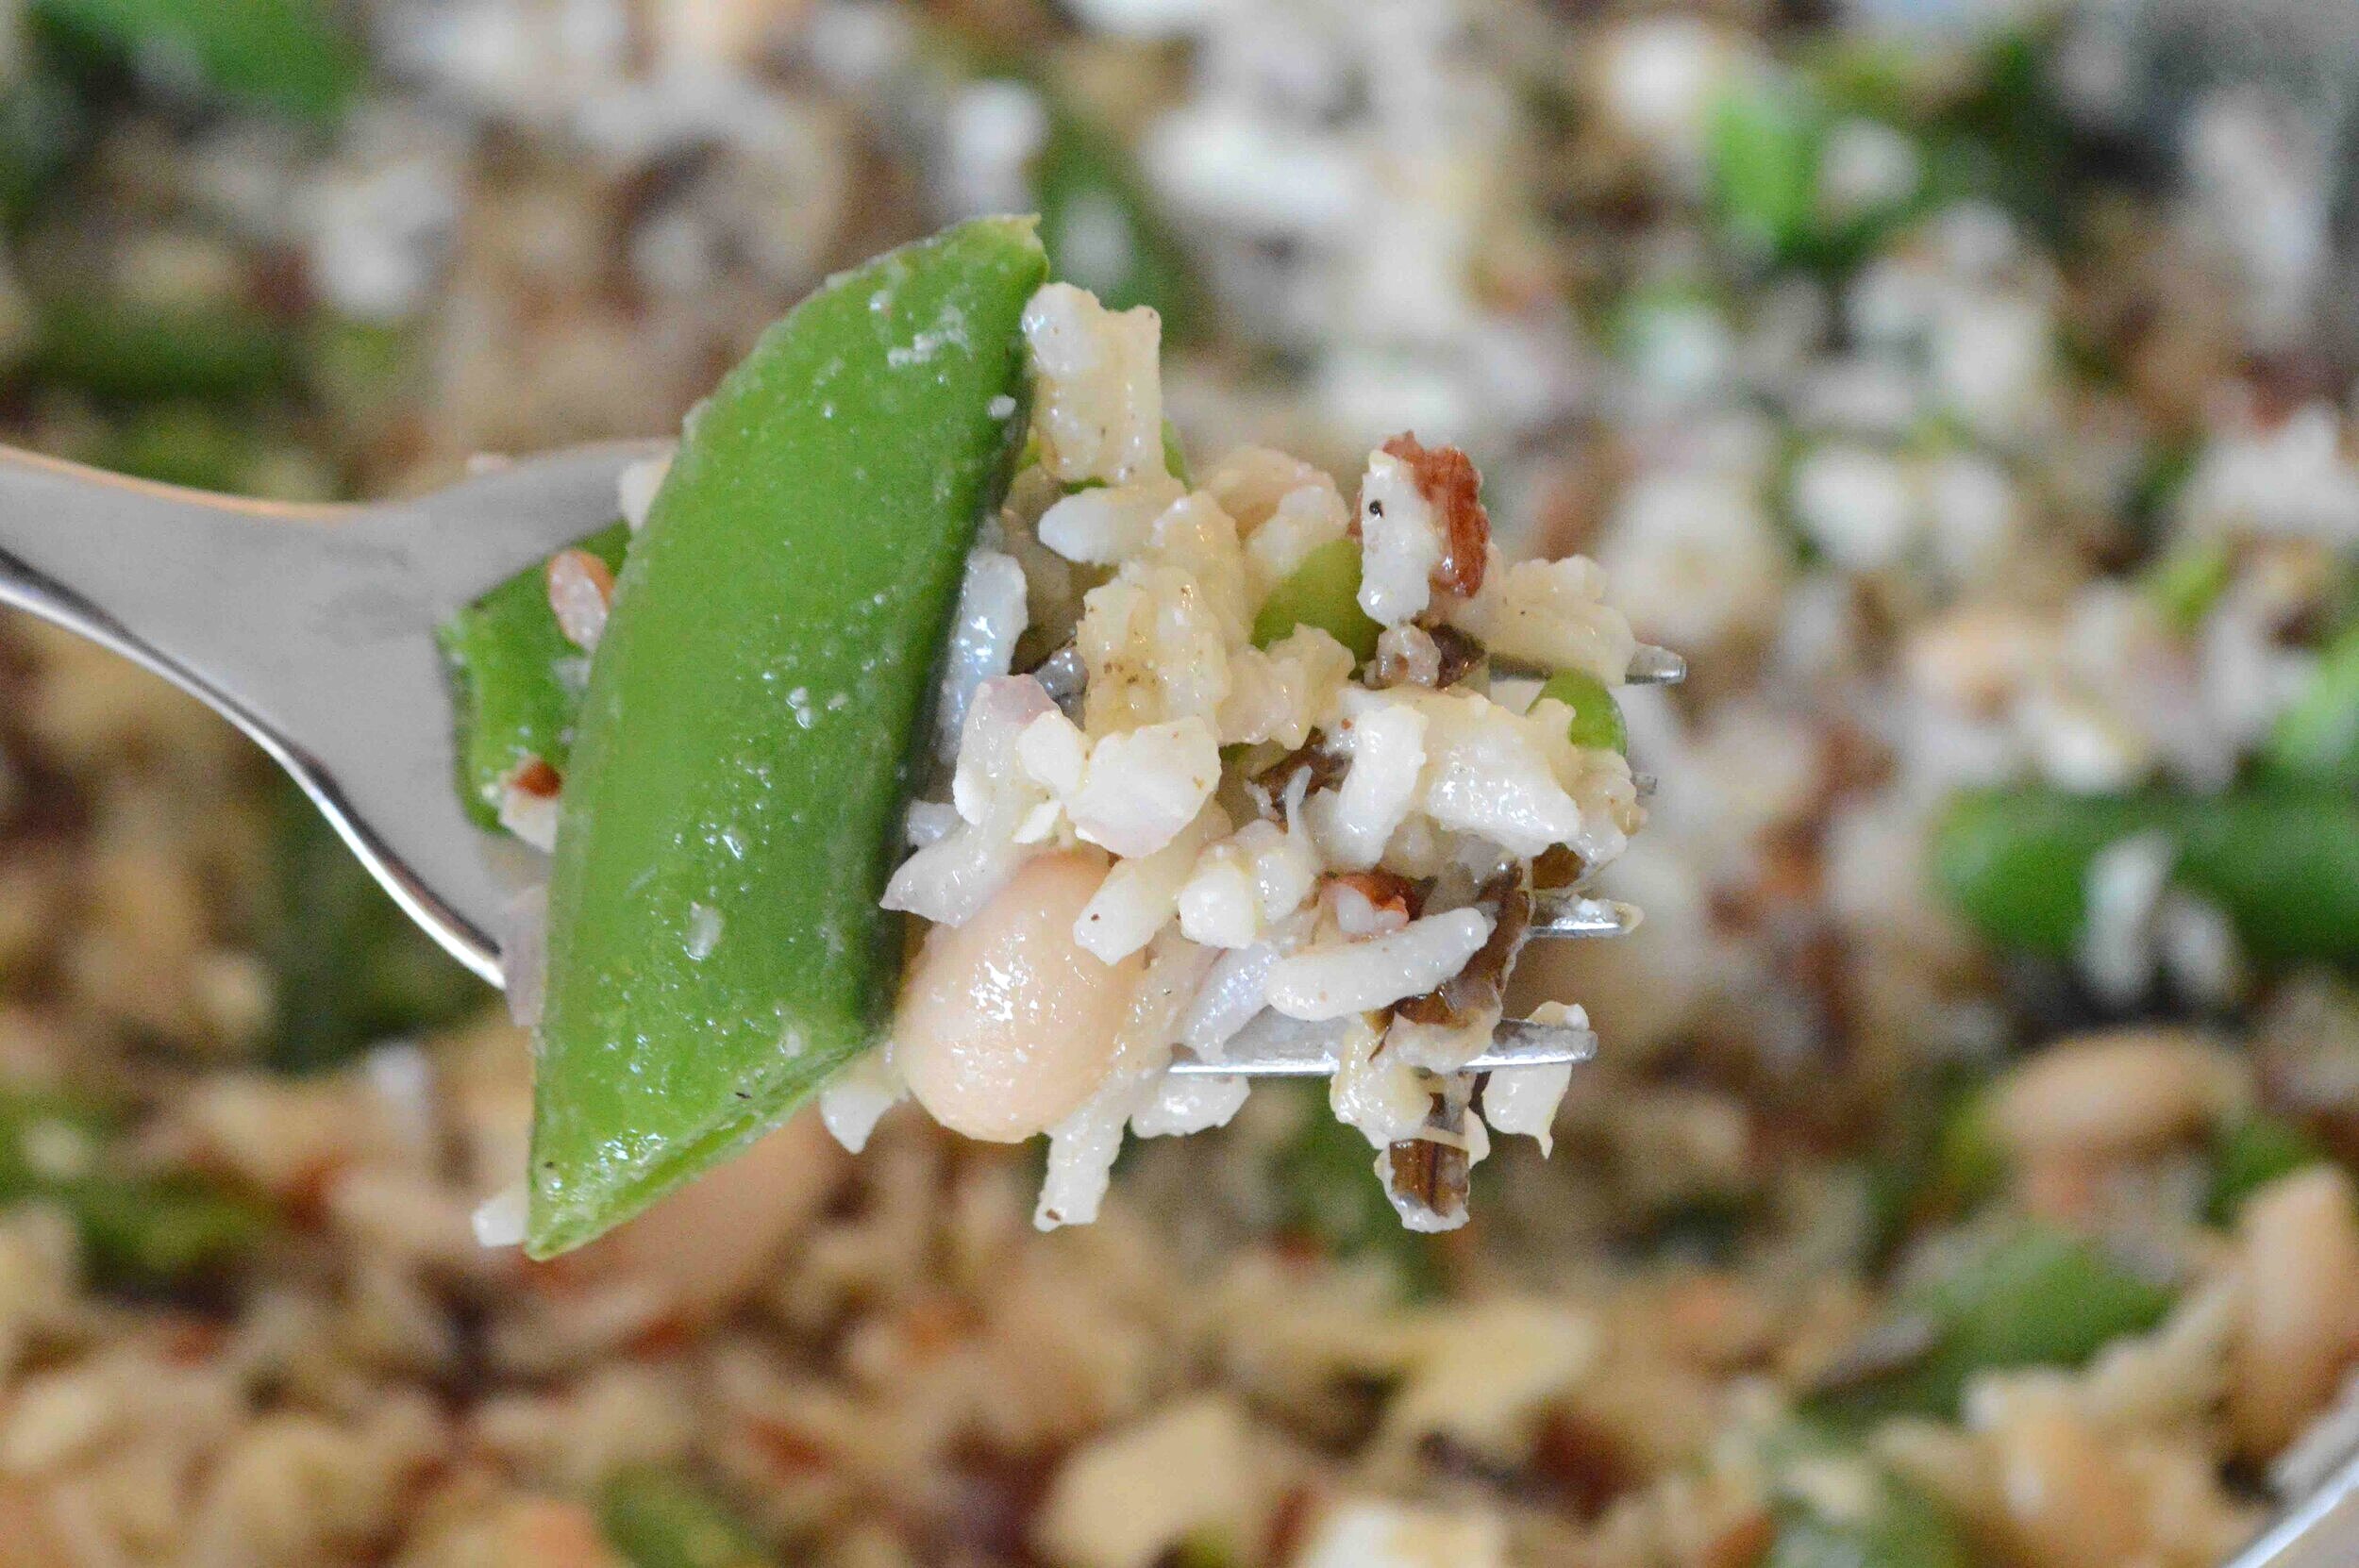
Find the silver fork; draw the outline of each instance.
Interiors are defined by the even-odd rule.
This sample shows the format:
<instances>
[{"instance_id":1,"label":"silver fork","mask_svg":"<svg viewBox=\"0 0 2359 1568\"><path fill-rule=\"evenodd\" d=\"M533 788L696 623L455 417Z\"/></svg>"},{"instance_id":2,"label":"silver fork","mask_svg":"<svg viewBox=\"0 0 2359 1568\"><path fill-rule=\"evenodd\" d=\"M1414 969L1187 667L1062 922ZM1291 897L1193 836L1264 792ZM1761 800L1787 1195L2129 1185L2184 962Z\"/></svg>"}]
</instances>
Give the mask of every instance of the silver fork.
<instances>
[{"instance_id":1,"label":"silver fork","mask_svg":"<svg viewBox=\"0 0 2359 1568\"><path fill-rule=\"evenodd\" d=\"M405 911L463 964L494 987L503 984L501 941L511 903L542 873L527 849L474 826L456 789L452 691L434 635L440 623L502 581L613 520L621 469L664 446L648 441L592 445L504 464L428 495L360 506L297 506L233 498L140 481L0 446L0 601L81 634L162 676L229 719L290 774ZM1596 1047L1588 1030L1510 1019L1472 1068L1584 1060ZM1576 892L1536 898L1531 936L1547 940L1612 937L1631 929L1636 911ZM1188 1065L1222 1075L1300 1076L1334 1071L1333 1056L1311 1050ZM1641 648L1629 676L1634 684L1667 684L1684 677L1682 661L1664 649Z\"/></svg>"}]
</instances>

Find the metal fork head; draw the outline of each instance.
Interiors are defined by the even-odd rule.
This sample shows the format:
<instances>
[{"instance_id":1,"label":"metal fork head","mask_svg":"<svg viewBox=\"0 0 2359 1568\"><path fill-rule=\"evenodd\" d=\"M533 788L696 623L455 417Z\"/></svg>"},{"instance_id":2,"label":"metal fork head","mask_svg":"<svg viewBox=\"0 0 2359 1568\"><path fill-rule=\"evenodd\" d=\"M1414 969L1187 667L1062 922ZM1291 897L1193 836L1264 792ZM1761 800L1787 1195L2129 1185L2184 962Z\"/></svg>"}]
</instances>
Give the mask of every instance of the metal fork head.
<instances>
[{"instance_id":1,"label":"metal fork head","mask_svg":"<svg viewBox=\"0 0 2359 1568\"><path fill-rule=\"evenodd\" d=\"M620 470L661 445L641 442L580 448L513 463L421 497L356 508L294 507L176 490L0 447L0 600L84 635L164 676L230 719L292 775L407 912L467 967L496 986L501 976L498 938L508 904L531 870L527 852L475 829L455 789L453 705L434 630L444 618L492 587L614 518Z\"/></svg>"},{"instance_id":2,"label":"metal fork head","mask_svg":"<svg viewBox=\"0 0 2359 1568\"><path fill-rule=\"evenodd\" d=\"M297 507L183 491L0 447L0 600L84 635L171 680L230 719L291 774L406 911L465 965L495 986L504 980L500 949L510 904L543 874L530 850L473 826L456 790L452 698L435 631L459 608L612 519L623 467L664 448L651 441L584 447L500 466L423 497L360 507ZM1597 1043L1587 1030L1511 1019L1473 1068L1585 1060ZM1635 910L1571 892L1538 897L1531 936L1543 940L1619 935L1635 924ZM1180 1071L1295 1076L1333 1071L1332 1054L1182 1064ZM1640 647L1628 674L1631 685L1681 680L1685 665L1666 649Z\"/></svg>"}]
</instances>

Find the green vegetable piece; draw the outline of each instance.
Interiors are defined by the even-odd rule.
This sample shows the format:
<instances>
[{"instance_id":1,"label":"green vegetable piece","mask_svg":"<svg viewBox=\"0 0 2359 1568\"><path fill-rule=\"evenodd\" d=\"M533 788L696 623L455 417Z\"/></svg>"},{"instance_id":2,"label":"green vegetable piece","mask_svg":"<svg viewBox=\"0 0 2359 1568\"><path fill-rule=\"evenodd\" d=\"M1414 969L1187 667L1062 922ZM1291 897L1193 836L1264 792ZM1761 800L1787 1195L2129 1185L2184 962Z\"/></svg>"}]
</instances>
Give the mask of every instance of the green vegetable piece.
<instances>
[{"instance_id":1,"label":"green vegetable piece","mask_svg":"<svg viewBox=\"0 0 2359 1568\"><path fill-rule=\"evenodd\" d=\"M2198 628L2232 578L2232 559L2225 542L2217 539L2194 542L2157 560L2145 575L2145 588L2172 626L2184 634Z\"/></svg>"},{"instance_id":2,"label":"green vegetable piece","mask_svg":"<svg viewBox=\"0 0 2359 1568\"><path fill-rule=\"evenodd\" d=\"M1871 1421L1901 1412L1952 1419L1965 1384L1980 1372L2031 1365L2078 1366L2113 1339L2151 1328L2170 1309L2173 1291L2130 1270L2081 1238L2029 1222L1988 1239L1945 1273L1901 1295L1897 1323L1915 1326L1924 1336L1923 1351L1817 1393L1812 1413L1846 1421Z\"/></svg>"},{"instance_id":3,"label":"green vegetable piece","mask_svg":"<svg viewBox=\"0 0 2359 1568\"><path fill-rule=\"evenodd\" d=\"M163 483L229 493L246 492L263 459L262 446L248 425L227 417L209 405L176 402L137 410L90 455L96 466Z\"/></svg>"},{"instance_id":4,"label":"green vegetable piece","mask_svg":"<svg viewBox=\"0 0 2359 1568\"><path fill-rule=\"evenodd\" d=\"M1709 196L1722 226L1739 247L1768 261L1797 260L1812 250L1819 235L1818 172L1826 130L1823 108L1798 88L1787 83L1726 93L1714 107L1708 122L1706 153Z\"/></svg>"},{"instance_id":5,"label":"green vegetable piece","mask_svg":"<svg viewBox=\"0 0 2359 1568\"><path fill-rule=\"evenodd\" d=\"M1865 1453L1854 1450L1817 1454L1800 1462L1858 1467L1859 1488L1843 1488L1846 1502L1865 1505L1833 1510L1825 1503L1825 1490L1792 1484L1780 1484L1772 1506L1777 1532L1760 1568L1970 1568L1972 1560L1957 1530L1932 1500Z\"/></svg>"},{"instance_id":6,"label":"green vegetable piece","mask_svg":"<svg viewBox=\"0 0 2359 1568\"><path fill-rule=\"evenodd\" d=\"M1360 544L1349 539L1339 539L1312 550L1288 577L1277 584L1257 614L1253 628L1254 644L1265 648L1284 639L1298 626L1311 626L1329 632L1363 663L1374 656L1381 627L1360 608L1356 597L1361 582Z\"/></svg>"},{"instance_id":7,"label":"green vegetable piece","mask_svg":"<svg viewBox=\"0 0 2359 1568\"><path fill-rule=\"evenodd\" d=\"M0 91L0 217L15 220L27 216L81 149L87 130L87 117L78 99L60 76L37 56L21 66L17 78Z\"/></svg>"},{"instance_id":8,"label":"green vegetable piece","mask_svg":"<svg viewBox=\"0 0 2359 1568\"><path fill-rule=\"evenodd\" d=\"M1164 419L1162 431L1163 447L1168 474L1183 486L1192 486L1189 468L1180 437L1176 425L1168 419Z\"/></svg>"},{"instance_id":9,"label":"green vegetable piece","mask_svg":"<svg viewBox=\"0 0 2359 1568\"><path fill-rule=\"evenodd\" d=\"M634 1568L763 1568L775 1561L748 1525L709 1491L671 1469L642 1464L618 1471L604 1484L596 1503L602 1532Z\"/></svg>"},{"instance_id":10,"label":"green vegetable piece","mask_svg":"<svg viewBox=\"0 0 2359 1568\"><path fill-rule=\"evenodd\" d=\"M2323 1148L2301 1128L2277 1116L2257 1111L2217 1129L2211 1144L2212 1181L2206 1203L2206 1217L2217 1226L2232 1225L2246 1197L2280 1177L2329 1158Z\"/></svg>"},{"instance_id":11,"label":"green vegetable piece","mask_svg":"<svg viewBox=\"0 0 2359 1568\"><path fill-rule=\"evenodd\" d=\"M1281 1224L1317 1242L1330 1255L1344 1259L1382 1258L1408 1298L1426 1301L1441 1294L1446 1282L1433 1238L1406 1229L1376 1174L1376 1157L1366 1139L1354 1128L1337 1121L1327 1105L1323 1088L1287 1087L1277 1092L1297 1093L1300 1112L1295 1132L1278 1151L1269 1186L1282 1197Z\"/></svg>"},{"instance_id":12,"label":"green vegetable piece","mask_svg":"<svg viewBox=\"0 0 2359 1568\"><path fill-rule=\"evenodd\" d=\"M311 120L331 118L342 110L360 83L363 64L357 46L339 27L326 0L32 0L32 14L72 47L123 60L177 82L195 84L230 102Z\"/></svg>"},{"instance_id":13,"label":"green vegetable piece","mask_svg":"<svg viewBox=\"0 0 2359 1568\"><path fill-rule=\"evenodd\" d=\"M77 1220L83 1243L103 1276L115 1283L135 1288L160 1289L195 1277L254 1251L278 1228L276 1216L259 1203L209 1180L190 1174L154 1177L90 1177L72 1184L61 1194Z\"/></svg>"},{"instance_id":14,"label":"green vegetable piece","mask_svg":"<svg viewBox=\"0 0 2359 1568\"><path fill-rule=\"evenodd\" d=\"M1965 793L1953 804L1936 831L1932 876L1946 899L1989 941L1999 946L2054 959L2071 955L2085 919L2084 886L2088 863L2102 848L2137 832L2168 832L2180 848L2175 876L2226 911L2250 956L2269 964L2359 960L2359 800L2345 792L2254 787L2214 797L2157 790L2131 795L2092 796L2037 786Z\"/></svg>"},{"instance_id":15,"label":"green vegetable piece","mask_svg":"<svg viewBox=\"0 0 2359 1568\"><path fill-rule=\"evenodd\" d=\"M33 375L101 395L129 399L246 397L275 390L289 382L294 359L288 335L274 322L234 307L142 306L92 296L62 296L45 300L38 307L36 332L26 367Z\"/></svg>"},{"instance_id":16,"label":"green vegetable piece","mask_svg":"<svg viewBox=\"0 0 2359 1568\"><path fill-rule=\"evenodd\" d=\"M895 855L916 745L978 519L997 498L1024 421L993 412L994 402L1025 391L1019 314L1048 271L1029 220L974 221L838 275L773 327L693 419L643 533L633 542L594 668L569 770L550 897L550 956L536 1093L527 1248L545 1258L589 1240L774 1126L881 1032L899 970L902 925L877 906Z\"/></svg>"},{"instance_id":17,"label":"green vegetable piece","mask_svg":"<svg viewBox=\"0 0 2359 1568\"><path fill-rule=\"evenodd\" d=\"M2281 715L2264 749L2264 761L2274 776L2285 778L2347 788L2359 787L2359 624L2341 632L2325 650L2308 685Z\"/></svg>"},{"instance_id":18,"label":"green vegetable piece","mask_svg":"<svg viewBox=\"0 0 2359 1568\"><path fill-rule=\"evenodd\" d=\"M485 828L496 828L503 787L520 764L536 756L562 775L570 759L576 724L590 669L590 659L561 632L550 603L544 567L534 567L509 579L445 624L437 634L458 684L459 786L469 813ZM617 572L623 565L630 530L620 522L577 543Z\"/></svg>"},{"instance_id":19,"label":"green vegetable piece","mask_svg":"<svg viewBox=\"0 0 2359 1568\"><path fill-rule=\"evenodd\" d=\"M1166 342L1184 342L1199 329L1200 293L1190 262L1153 202L1128 149L1114 134L1053 93L1045 93L1049 108L1047 136L1029 175L1040 215L1040 235L1058 276L1091 291L1111 309L1145 305L1159 311Z\"/></svg>"},{"instance_id":20,"label":"green vegetable piece","mask_svg":"<svg viewBox=\"0 0 2359 1568\"><path fill-rule=\"evenodd\" d=\"M274 831L277 909L262 937L275 983L275 1029L265 1051L270 1064L284 1072L307 1072L336 1066L370 1045L453 1022L484 1007L491 995L481 982L446 955L403 913L293 782L276 779Z\"/></svg>"},{"instance_id":21,"label":"green vegetable piece","mask_svg":"<svg viewBox=\"0 0 2359 1568\"><path fill-rule=\"evenodd\" d=\"M1581 671L1559 671L1541 688L1540 698L1552 698L1571 708L1574 713L1567 726L1569 740L1576 745L1628 753L1627 725L1613 693L1597 678Z\"/></svg>"},{"instance_id":22,"label":"green vegetable piece","mask_svg":"<svg viewBox=\"0 0 2359 1568\"><path fill-rule=\"evenodd\" d=\"M185 1282L252 1250L276 1224L267 1209L223 1185L187 1173L126 1176L109 1168L118 1128L114 1116L96 1105L53 1094L0 1090L0 1204L36 1200L56 1203L73 1218L94 1270L109 1283L141 1289L160 1289ZM70 1152L59 1153L60 1138Z\"/></svg>"}]
</instances>

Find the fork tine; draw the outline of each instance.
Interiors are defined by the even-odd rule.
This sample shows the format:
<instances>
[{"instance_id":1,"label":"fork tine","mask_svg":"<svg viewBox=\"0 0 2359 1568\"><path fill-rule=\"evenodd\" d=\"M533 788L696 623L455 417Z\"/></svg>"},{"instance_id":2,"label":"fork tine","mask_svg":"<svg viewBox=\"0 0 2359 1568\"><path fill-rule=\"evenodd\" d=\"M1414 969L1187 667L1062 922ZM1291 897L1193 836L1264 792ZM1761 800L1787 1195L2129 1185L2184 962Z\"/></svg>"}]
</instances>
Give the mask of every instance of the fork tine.
<instances>
[{"instance_id":1,"label":"fork tine","mask_svg":"<svg viewBox=\"0 0 2359 1568\"><path fill-rule=\"evenodd\" d=\"M1627 685L1672 685L1683 681L1688 671L1684 659L1675 651L1656 645L1640 643L1635 650L1623 678ZM1548 665L1512 657L1493 654L1490 658L1491 668L1496 675L1523 678L1545 678L1554 672Z\"/></svg>"},{"instance_id":2,"label":"fork tine","mask_svg":"<svg viewBox=\"0 0 2359 1568\"><path fill-rule=\"evenodd\" d=\"M1683 681L1687 673L1686 661L1680 654L1659 645L1640 644L1635 650L1626 676L1626 681L1632 685L1671 685Z\"/></svg>"},{"instance_id":3,"label":"fork tine","mask_svg":"<svg viewBox=\"0 0 2359 1568\"><path fill-rule=\"evenodd\" d=\"M1594 1031L1583 1027L1522 1019L1503 1020L1495 1030L1491 1047L1464 1065L1464 1071L1487 1071L1499 1068L1586 1062L1595 1056L1598 1042ZM1220 1060L1176 1058L1169 1068L1174 1074L1195 1076L1311 1077L1331 1076L1338 1069L1337 1052L1331 1043L1307 1042L1290 1049L1224 1056Z\"/></svg>"},{"instance_id":4,"label":"fork tine","mask_svg":"<svg viewBox=\"0 0 2359 1568\"><path fill-rule=\"evenodd\" d=\"M1614 900L1595 898L1564 888L1535 892L1528 935L1529 940L1620 937L1630 934L1640 923L1641 912L1637 907Z\"/></svg>"}]
</instances>

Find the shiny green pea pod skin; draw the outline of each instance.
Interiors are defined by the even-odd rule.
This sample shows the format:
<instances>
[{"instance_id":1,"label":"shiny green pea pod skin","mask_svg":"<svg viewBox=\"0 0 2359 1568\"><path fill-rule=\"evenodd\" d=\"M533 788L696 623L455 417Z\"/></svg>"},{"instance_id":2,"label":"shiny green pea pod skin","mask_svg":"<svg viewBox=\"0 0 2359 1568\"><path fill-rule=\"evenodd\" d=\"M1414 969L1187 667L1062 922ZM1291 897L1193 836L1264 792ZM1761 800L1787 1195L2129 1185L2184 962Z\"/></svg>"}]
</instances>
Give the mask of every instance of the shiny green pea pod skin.
<instances>
[{"instance_id":1,"label":"shiny green pea pod skin","mask_svg":"<svg viewBox=\"0 0 2359 1568\"><path fill-rule=\"evenodd\" d=\"M1625 719L1612 692L1594 676L1579 671L1560 671L1548 678L1538 696L1562 702L1574 711L1567 727L1569 740L1578 746L1613 750L1627 755L1628 738Z\"/></svg>"},{"instance_id":2,"label":"shiny green pea pod skin","mask_svg":"<svg viewBox=\"0 0 2359 1568\"><path fill-rule=\"evenodd\" d=\"M896 855L913 762L978 519L997 501L1025 426L1021 310L1048 271L1030 220L975 220L834 277L777 325L688 422L678 456L627 559L594 660L565 790L550 896L548 972L536 1086L527 1250L545 1258L588 1241L774 1126L883 1031L898 976L903 926L878 906Z\"/></svg>"},{"instance_id":3,"label":"shiny green pea pod skin","mask_svg":"<svg viewBox=\"0 0 2359 1568\"><path fill-rule=\"evenodd\" d=\"M1362 577L1360 546L1355 540L1337 539L1312 550L1287 577L1275 586L1256 616L1252 631L1255 645L1265 648L1281 641L1300 626L1311 626L1329 632L1363 663L1374 656L1381 627L1360 608L1356 598Z\"/></svg>"},{"instance_id":4,"label":"shiny green pea pod skin","mask_svg":"<svg viewBox=\"0 0 2359 1568\"><path fill-rule=\"evenodd\" d=\"M614 1473L600 1490L596 1505L602 1533L633 1568L768 1568L775 1560L744 1520L706 1489L675 1471L653 1465L633 1465Z\"/></svg>"},{"instance_id":5,"label":"shiny green pea pod skin","mask_svg":"<svg viewBox=\"0 0 2359 1568\"><path fill-rule=\"evenodd\" d=\"M458 708L459 791L470 815L486 829L498 829L498 807L507 780L526 759L536 756L562 775L568 763L589 659L559 628L543 565L518 574L446 622L437 635L452 671ZM622 567L630 533L626 525L618 523L577 542L615 572Z\"/></svg>"},{"instance_id":6,"label":"shiny green pea pod skin","mask_svg":"<svg viewBox=\"0 0 2359 1568\"><path fill-rule=\"evenodd\" d=\"M2085 917L2084 889L2088 864L2106 846L2139 832L2165 831L2180 849L2174 878L2217 904L2230 918L2249 956L2267 964L2359 961L2359 798L2345 791L2255 785L2213 797L2159 789L2130 795L2083 795L2035 786L1967 792L1953 802L1935 832L1932 859L1932 881L1949 904L1990 942L2002 948L2055 959L2068 958L2078 944Z\"/></svg>"},{"instance_id":7,"label":"shiny green pea pod skin","mask_svg":"<svg viewBox=\"0 0 2359 1568\"><path fill-rule=\"evenodd\" d=\"M176 79L187 79L225 101L308 120L330 120L343 108L361 83L365 69L358 46L342 31L326 0L30 0L29 12L71 48L142 64L153 62Z\"/></svg>"}]
</instances>

